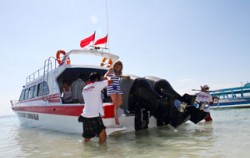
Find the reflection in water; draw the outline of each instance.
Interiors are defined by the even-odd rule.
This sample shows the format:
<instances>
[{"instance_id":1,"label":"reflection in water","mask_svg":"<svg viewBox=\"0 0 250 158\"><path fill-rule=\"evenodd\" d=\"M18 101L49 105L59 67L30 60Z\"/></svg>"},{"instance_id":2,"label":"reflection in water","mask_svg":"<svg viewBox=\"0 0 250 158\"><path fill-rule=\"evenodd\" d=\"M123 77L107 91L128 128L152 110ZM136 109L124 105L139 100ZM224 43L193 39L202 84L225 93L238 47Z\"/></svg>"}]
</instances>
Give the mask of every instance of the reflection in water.
<instances>
[{"instance_id":1,"label":"reflection in water","mask_svg":"<svg viewBox=\"0 0 250 158\"><path fill-rule=\"evenodd\" d=\"M108 137L106 145L99 146L97 137L91 143L83 144L81 135L77 135L45 130L43 130L20 127L16 117L0 118L1 127L0 144L0 157L73 157L190 157L194 158L207 157L248 157L250 153L249 151L250 145L250 130L248 127L250 123L250 109L236 109L232 110L215 110L211 111L214 119L213 123L206 123L202 122L196 125L190 122L185 123L176 130L170 126L135 132L124 134L119 134Z\"/></svg>"}]
</instances>

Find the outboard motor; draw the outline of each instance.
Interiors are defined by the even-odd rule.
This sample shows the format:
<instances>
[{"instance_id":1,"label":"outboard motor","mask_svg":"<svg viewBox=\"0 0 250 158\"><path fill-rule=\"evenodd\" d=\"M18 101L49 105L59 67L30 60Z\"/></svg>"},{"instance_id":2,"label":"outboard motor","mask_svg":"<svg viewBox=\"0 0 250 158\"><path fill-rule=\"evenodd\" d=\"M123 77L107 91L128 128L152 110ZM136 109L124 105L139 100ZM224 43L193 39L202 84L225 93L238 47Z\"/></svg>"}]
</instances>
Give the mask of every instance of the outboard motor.
<instances>
[{"instance_id":1,"label":"outboard motor","mask_svg":"<svg viewBox=\"0 0 250 158\"><path fill-rule=\"evenodd\" d=\"M169 113L164 119L164 121L170 123L173 127L177 128L180 125L187 121L191 117L190 114L185 111L181 112L176 107L181 105L174 105L176 104L180 104L183 99L180 94L177 93L172 87L169 83L169 82L163 79L161 79L156 81L155 81L153 86L156 92L157 92L162 96L168 99L170 103L170 107L168 113Z\"/></svg>"},{"instance_id":2,"label":"outboard motor","mask_svg":"<svg viewBox=\"0 0 250 158\"><path fill-rule=\"evenodd\" d=\"M129 103L128 108L130 112L135 114L135 128L136 130L148 128L147 127L150 115L153 115L157 120L164 120L166 113L168 113L169 104L168 100L167 100L158 94L152 87L152 86L149 81L143 78L139 78L135 79L129 95Z\"/></svg>"},{"instance_id":3,"label":"outboard motor","mask_svg":"<svg viewBox=\"0 0 250 158\"><path fill-rule=\"evenodd\" d=\"M171 103L171 109L169 117L171 118L165 118L171 120L170 124L175 127L177 127L181 124L185 122L189 119L191 121L196 124L197 123L204 119L207 115L207 113L202 110L198 109L193 106L196 96L187 94L185 94L182 96L177 93L172 87L169 83L169 82L163 79L155 81L154 85L154 89L161 95L165 97L169 98L169 99ZM178 111L174 103L177 99L178 100L186 104L187 105L185 108L184 112L183 112Z\"/></svg>"},{"instance_id":4,"label":"outboard motor","mask_svg":"<svg viewBox=\"0 0 250 158\"><path fill-rule=\"evenodd\" d=\"M206 117L207 117L208 113L204 111L203 112L203 108L202 110L200 105L197 109L194 105L194 104L196 97L195 95L184 94L181 99L181 100L187 104L186 109L185 107L185 111L191 115L190 121L196 124L202 120Z\"/></svg>"},{"instance_id":5,"label":"outboard motor","mask_svg":"<svg viewBox=\"0 0 250 158\"><path fill-rule=\"evenodd\" d=\"M126 109L128 110L130 114L135 114L135 130L145 129L148 128L149 117L153 115L157 120L157 125L159 126L171 124L172 126L176 128L190 119L193 123L197 123L206 117L206 113L201 110L194 107L193 104L196 96L186 94L182 96L175 91L169 83L169 82L163 79L154 80L150 79L142 78L137 78L132 81L124 81L125 84L124 88L128 90L126 90L128 98ZM182 112L180 110L180 106L184 103L185 107Z\"/></svg>"},{"instance_id":6,"label":"outboard motor","mask_svg":"<svg viewBox=\"0 0 250 158\"><path fill-rule=\"evenodd\" d=\"M181 100L182 96L181 98L181 95L176 92L172 87L168 81L164 79L159 79L161 80L157 80L154 82L154 86L153 86L156 91L161 95L166 97L170 97L176 99Z\"/></svg>"},{"instance_id":7,"label":"outboard motor","mask_svg":"<svg viewBox=\"0 0 250 158\"><path fill-rule=\"evenodd\" d=\"M196 124L202 120L206 117L207 117L208 113L203 111L204 110L201 110L193 106L190 106L186 108L186 110L191 116L190 121L191 121Z\"/></svg>"}]
</instances>

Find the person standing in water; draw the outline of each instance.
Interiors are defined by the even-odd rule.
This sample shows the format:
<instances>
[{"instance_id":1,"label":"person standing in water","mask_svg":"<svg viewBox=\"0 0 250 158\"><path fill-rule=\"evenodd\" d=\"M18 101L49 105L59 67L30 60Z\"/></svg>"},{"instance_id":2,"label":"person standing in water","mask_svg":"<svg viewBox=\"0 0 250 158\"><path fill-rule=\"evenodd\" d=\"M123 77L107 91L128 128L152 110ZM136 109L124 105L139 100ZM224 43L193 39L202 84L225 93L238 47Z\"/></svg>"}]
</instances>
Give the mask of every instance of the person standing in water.
<instances>
[{"instance_id":1,"label":"person standing in water","mask_svg":"<svg viewBox=\"0 0 250 158\"><path fill-rule=\"evenodd\" d=\"M209 106L213 104L213 98L211 94L209 94L209 86L207 85L203 85L205 86L201 86L201 93L200 91L197 95L196 93L196 101L194 101L201 105L203 104L207 104L203 107L204 112L207 112L208 114L205 118L205 120L206 122L211 121L213 120L210 114L210 108Z\"/></svg>"},{"instance_id":2,"label":"person standing in water","mask_svg":"<svg viewBox=\"0 0 250 158\"><path fill-rule=\"evenodd\" d=\"M114 63L114 64L107 72L104 76L104 78L109 78L113 81L112 82L107 88L107 94L111 97L113 105L114 105L114 109L115 125L120 126L121 126L118 117L118 109L122 103L123 102L122 97L123 92L121 90L121 84L120 86L121 81L121 77L125 77L130 78L127 76L122 76L123 65L121 61L118 61Z\"/></svg>"},{"instance_id":3,"label":"person standing in water","mask_svg":"<svg viewBox=\"0 0 250 158\"><path fill-rule=\"evenodd\" d=\"M88 142L90 141L92 137L98 136L99 138L99 143L103 145L106 141L106 128L103 122L102 117L104 114L103 104L101 96L101 91L111 83L111 81L105 80L101 81L101 77L99 73L95 72L92 72L89 77L89 81L83 89L82 93L85 101L85 105L83 109L83 111L79 118L78 122L83 122L83 132L84 142Z\"/></svg>"}]
</instances>

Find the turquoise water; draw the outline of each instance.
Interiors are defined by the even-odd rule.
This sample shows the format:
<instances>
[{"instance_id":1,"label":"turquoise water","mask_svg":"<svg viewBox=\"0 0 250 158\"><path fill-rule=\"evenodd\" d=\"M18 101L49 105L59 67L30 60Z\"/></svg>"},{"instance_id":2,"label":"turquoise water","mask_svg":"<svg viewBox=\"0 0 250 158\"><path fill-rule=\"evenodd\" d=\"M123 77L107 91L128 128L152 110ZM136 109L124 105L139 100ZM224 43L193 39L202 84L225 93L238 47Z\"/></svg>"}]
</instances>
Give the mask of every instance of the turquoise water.
<instances>
[{"instance_id":1,"label":"turquoise water","mask_svg":"<svg viewBox=\"0 0 250 158\"><path fill-rule=\"evenodd\" d=\"M87 144L83 144L81 135L70 134L59 132L21 127L16 116L12 116L0 117L0 122L1 126L0 133L0 157L33 157L54 157L101 157L99 158L108 157L164 157L193 158L208 157L219 158L223 157L228 158L232 157L233 158L238 157L245 158L249 157L250 151L250 108L244 109L234 109L212 110L211 113L214 120L213 123L206 123L202 122L197 125L190 122L188 122L182 125L176 130L169 126L136 132L133 132L121 135L116 135L108 137L107 144L103 146L99 146L96 139Z\"/></svg>"}]
</instances>

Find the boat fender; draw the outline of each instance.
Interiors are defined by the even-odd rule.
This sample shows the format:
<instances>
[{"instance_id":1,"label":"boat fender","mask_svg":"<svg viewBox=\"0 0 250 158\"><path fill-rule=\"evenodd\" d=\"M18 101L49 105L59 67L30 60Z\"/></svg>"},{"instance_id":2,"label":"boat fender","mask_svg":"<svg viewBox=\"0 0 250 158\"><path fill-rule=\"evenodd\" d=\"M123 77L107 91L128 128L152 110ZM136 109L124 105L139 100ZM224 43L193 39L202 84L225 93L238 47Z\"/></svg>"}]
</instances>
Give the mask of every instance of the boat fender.
<instances>
[{"instance_id":1,"label":"boat fender","mask_svg":"<svg viewBox=\"0 0 250 158\"><path fill-rule=\"evenodd\" d=\"M62 64L61 57L60 58L61 54L64 55L67 53L63 50L58 50L56 54L56 58L59 65ZM70 59L68 58L66 62L66 64L70 64Z\"/></svg>"},{"instance_id":2,"label":"boat fender","mask_svg":"<svg viewBox=\"0 0 250 158\"><path fill-rule=\"evenodd\" d=\"M102 66L107 65L107 68L110 68L113 62L112 63L112 59L109 59L107 64L105 63L107 60L107 58L105 56L102 60L101 64L99 65Z\"/></svg>"}]
</instances>

